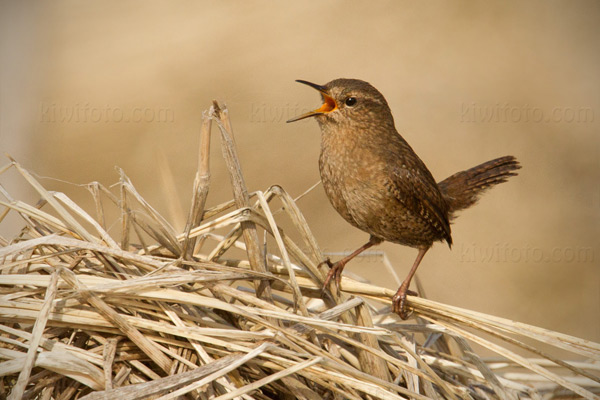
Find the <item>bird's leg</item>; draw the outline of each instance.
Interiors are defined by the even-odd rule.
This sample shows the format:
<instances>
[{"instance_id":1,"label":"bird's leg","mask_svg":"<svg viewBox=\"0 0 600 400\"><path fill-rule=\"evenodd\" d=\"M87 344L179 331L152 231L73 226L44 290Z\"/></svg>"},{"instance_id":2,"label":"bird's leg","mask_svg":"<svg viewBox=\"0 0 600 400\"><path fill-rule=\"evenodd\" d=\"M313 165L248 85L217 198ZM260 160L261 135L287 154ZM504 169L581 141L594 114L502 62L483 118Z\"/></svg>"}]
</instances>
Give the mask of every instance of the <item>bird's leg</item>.
<instances>
[{"instance_id":1,"label":"bird's leg","mask_svg":"<svg viewBox=\"0 0 600 400\"><path fill-rule=\"evenodd\" d=\"M333 263L328 259L318 265L327 264L330 268L323 286L324 290L328 285L331 280L335 277L336 286L340 287L341 279L341 274L346 264L352 259L367 249L382 242L383 240L377 237L371 236L368 242L349 255L340 260L335 263Z\"/></svg>"},{"instance_id":2,"label":"bird's leg","mask_svg":"<svg viewBox=\"0 0 600 400\"><path fill-rule=\"evenodd\" d=\"M403 320L407 319L410 315L410 313L406 312L405 307L406 297L409 292L409 286L412 279L418 267L426 252L428 251L429 247L424 248L420 248L419 252L409 273L403 282L394 296L392 300L392 307L393 311L399 315Z\"/></svg>"}]
</instances>

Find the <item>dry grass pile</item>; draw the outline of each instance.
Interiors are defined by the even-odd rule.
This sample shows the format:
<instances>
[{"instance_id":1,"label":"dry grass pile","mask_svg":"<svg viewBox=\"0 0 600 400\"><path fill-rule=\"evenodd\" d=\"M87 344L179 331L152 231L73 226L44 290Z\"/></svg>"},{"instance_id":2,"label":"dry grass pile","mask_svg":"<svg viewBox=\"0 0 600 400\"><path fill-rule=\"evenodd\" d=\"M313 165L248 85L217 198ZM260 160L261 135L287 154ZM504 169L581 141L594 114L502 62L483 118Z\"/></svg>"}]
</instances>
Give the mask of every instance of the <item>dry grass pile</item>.
<instances>
[{"instance_id":1,"label":"dry grass pile","mask_svg":"<svg viewBox=\"0 0 600 400\"><path fill-rule=\"evenodd\" d=\"M1 175L13 170L40 195L41 201L34 206L12 198L3 187L0 220L15 212L26 222L23 230L13 239L0 238L0 397L12 399L257 399L506 399L599 398L600 345L553 331L409 296L414 318L406 323L390 312L389 303L394 291L343 277L343 293L322 293L321 289L325 271L318 263L325 259L293 199L277 185L263 192L247 193L238 163L227 112L216 104L203 117L199 163L190 215L184 232L179 234L138 193L123 173L116 194L96 183L88 186L97 207L91 216L62 193L48 192L30 173L13 160L0 171ZM212 123L217 125L234 192L234 200L211 208L204 208L209 184L208 150ZM109 207L118 209L121 223L117 240L108 233L104 211ZM473 349L490 351L496 356L485 359Z\"/></svg>"}]
</instances>

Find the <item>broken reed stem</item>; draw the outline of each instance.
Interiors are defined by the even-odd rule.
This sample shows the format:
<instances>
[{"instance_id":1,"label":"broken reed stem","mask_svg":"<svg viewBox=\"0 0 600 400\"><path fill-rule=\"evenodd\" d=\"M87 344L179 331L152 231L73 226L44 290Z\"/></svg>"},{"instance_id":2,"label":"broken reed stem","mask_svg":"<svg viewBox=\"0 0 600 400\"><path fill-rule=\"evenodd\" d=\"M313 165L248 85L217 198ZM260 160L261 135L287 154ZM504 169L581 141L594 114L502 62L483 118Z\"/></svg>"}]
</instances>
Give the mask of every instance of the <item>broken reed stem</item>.
<instances>
[{"instance_id":1,"label":"broken reed stem","mask_svg":"<svg viewBox=\"0 0 600 400\"><path fill-rule=\"evenodd\" d=\"M115 358L117 349L117 345L121 337L117 336L119 337L109 339L104 346L103 351L104 364L103 365L105 381L105 390L109 390L113 388L113 381L112 377L113 369L113 365Z\"/></svg>"},{"instance_id":2,"label":"broken reed stem","mask_svg":"<svg viewBox=\"0 0 600 400\"><path fill-rule=\"evenodd\" d=\"M359 361L363 371L368 373L384 381L390 381L389 369L386 360L377 356L369 351L363 350L358 352ZM367 306L363 303L356 308L357 318L357 325L368 327L373 327L373 322ZM366 333L358 333L356 339L369 348L381 350L378 338L374 335Z\"/></svg>"},{"instance_id":3,"label":"broken reed stem","mask_svg":"<svg viewBox=\"0 0 600 400\"><path fill-rule=\"evenodd\" d=\"M186 260L192 260L195 245L198 239L189 237L191 229L199 225L203 217L206 199L208 194L210 181L210 150L212 118L206 112L202 112L202 123L200 133L200 139L198 159L198 165L194 181L192 202L185 229L185 237L183 243L183 254Z\"/></svg>"},{"instance_id":4,"label":"broken reed stem","mask_svg":"<svg viewBox=\"0 0 600 400\"><path fill-rule=\"evenodd\" d=\"M245 183L233 139L233 135L227 109L221 109L217 101L213 101L212 113L219 128L221 133L223 154L228 168L233 189L235 204L238 209L249 207L250 203L248 192ZM242 221L241 225L249 259L252 269L259 272L267 272L264 255L259 244L259 239L255 223L250 221ZM256 293L260 297L264 290L267 299L272 303L272 294L269 281L254 281Z\"/></svg>"},{"instance_id":5,"label":"broken reed stem","mask_svg":"<svg viewBox=\"0 0 600 400\"><path fill-rule=\"evenodd\" d=\"M263 193L259 191L256 193L259 201L259 203L271 228L271 233L275 239L279 248L282 260L288 272L290 282L294 296L295 306L298 306L303 316L308 316L309 314L301 292L297 282L295 273L291 265L291 263L287 249L283 241L282 236L276 223L267 201Z\"/></svg>"}]
</instances>

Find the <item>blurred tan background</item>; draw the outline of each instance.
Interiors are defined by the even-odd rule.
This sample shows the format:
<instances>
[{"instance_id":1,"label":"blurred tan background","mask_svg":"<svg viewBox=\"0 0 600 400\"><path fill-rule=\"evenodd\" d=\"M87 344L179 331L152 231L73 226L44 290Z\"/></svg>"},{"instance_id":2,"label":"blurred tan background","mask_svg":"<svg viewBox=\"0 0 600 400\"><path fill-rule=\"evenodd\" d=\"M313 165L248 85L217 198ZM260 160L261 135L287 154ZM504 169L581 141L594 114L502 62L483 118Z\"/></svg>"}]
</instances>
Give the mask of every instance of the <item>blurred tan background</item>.
<instances>
[{"instance_id":1,"label":"blurred tan background","mask_svg":"<svg viewBox=\"0 0 600 400\"><path fill-rule=\"evenodd\" d=\"M600 50L600 5L597 1L467 2L369 2L345 1L289 3L279 2L95 2L61 1L42 3L0 2L0 147L38 175L80 184L96 180L108 186L119 179L114 167L122 167L142 194L165 216L178 207L187 210L197 159L197 145L201 114L215 97L228 105L249 190L261 190L278 183L296 197L318 180L319 130L315 120L286 125L285 120L320 103L317 93L293 81L300 78L321 83L340 77L367 79L388 98L398 129L439 179L501 155L513 154L524 164L519 176L487 193L477 206L463 213L453 225L454 249L438 244L428 254L418 272L429 298L600 341L600 153ZM298 202L324 251L350 251L367 240L367 235L347 225L329 205L321 186ZM216 133L211 159L212 181L208 206L232 198ZM379 259L371 257L350 263L347 269L369 277L376 284L397 288ZM381 245L402 278L416 257L416 250L391 244ZM92 207L85 189L52 179L41 179L47 187L63 191L82 204ZM166 198L159 172L163 156L172 170L179 199ZM13 174L0 177L2 183L28 201L37 199Z\"/></svg>"}]
</instances>

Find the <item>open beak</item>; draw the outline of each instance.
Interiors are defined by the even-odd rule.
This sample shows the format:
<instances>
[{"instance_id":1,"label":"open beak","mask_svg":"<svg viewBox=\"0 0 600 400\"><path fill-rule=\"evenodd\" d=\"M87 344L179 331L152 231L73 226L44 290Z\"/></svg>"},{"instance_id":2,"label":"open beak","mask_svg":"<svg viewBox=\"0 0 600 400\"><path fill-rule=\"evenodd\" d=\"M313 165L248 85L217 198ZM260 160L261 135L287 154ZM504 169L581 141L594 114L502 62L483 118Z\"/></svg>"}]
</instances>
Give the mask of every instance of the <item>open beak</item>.
<instances>
[{"instance_id":1,"label":"open beak","mask_svg":"<svg viewBox=\"0 0 600 400\"><path fill-rule=\"evenodd\" d=\"M323 99L323 103L321 107L315 110L308 112L297 117L292 118L287 121L287 123L293 122L307 118L328 113L337 109L336 101L327 93L327 89L326 87L302 80L297 80L295 81L307 85L317 90L321 93Z\"/></svg>"}]
</instances>

